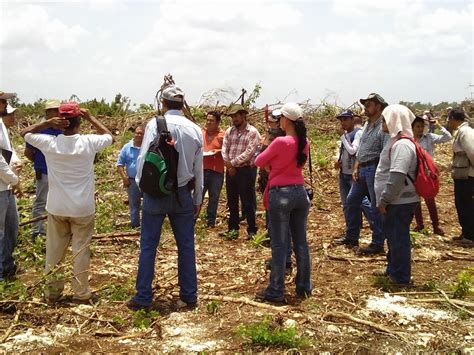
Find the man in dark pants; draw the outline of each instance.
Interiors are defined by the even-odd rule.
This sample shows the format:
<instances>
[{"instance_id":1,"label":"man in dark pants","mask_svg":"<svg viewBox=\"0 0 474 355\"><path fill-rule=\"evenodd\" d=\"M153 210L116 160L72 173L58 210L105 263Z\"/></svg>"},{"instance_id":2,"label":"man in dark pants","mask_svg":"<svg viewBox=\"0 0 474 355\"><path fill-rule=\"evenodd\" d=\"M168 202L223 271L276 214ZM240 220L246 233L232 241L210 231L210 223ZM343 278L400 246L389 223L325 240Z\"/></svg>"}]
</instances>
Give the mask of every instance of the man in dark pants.
<instances>
[{"instance_id":1,"label":"man in dark pants","mask_svg":"<svg viewBox=\"0 0 474 355\"><path fill-rule=\"evenodd\" d=\"M453 130L457 130L454 136L453 149L453 167L452 176L454 181L455 203L459 221L462 229L461 235L454 239L458 239L468 242L474 242L474 217L473 219L474 209L474 130L466 120L466 116L462 108L455 108L450 111L448 118L448 124Z\"/></svg>"},{"instance_id":2,"label":"man in dark pants","mask_svg":"<svg viewBox=\"0 0 474 355\"><path fill-rule=\"evenodd\" d=\"M257 129L247 122L247 116L248 112L242 105L232 105L229 109L228 114L232 120L232 126L227 129L224 138L222 149L222 154L226 170L226 182L227 198L230 215L228 223L228 233L237 235L239 227L239 197L242 202L244 213L248 223L247 230L249 239L255 234L257 230L255 218L256 214L256 197L255 186L257 170L254 164L255 157L260 141L260 135Z\"/></svg>"},{"instance_id":3,"label":"man in dark pants","mask_svg":"<svg viewBox=\"0 0 474 355\"><path fill-rule=\"evenodd\" d=\"M364 106L364 110L368 120L364 126L353 170L353 182L346 201L346 235L335 242L341 244L352 246L359 246L361 205L365 197L369 197L371 204L369 221L372 232L372 242L368 247L359 249L360 254L376 254L384 252L384 244L383 221L381 213L377 208L374 187L375 172L378 164L380 155L385 145L389 139L389 135L381 131L382 117L382 111L388 105L382 97L376 93L372 93L365 99L359 100Z\"/></svg>"}]
</instances>

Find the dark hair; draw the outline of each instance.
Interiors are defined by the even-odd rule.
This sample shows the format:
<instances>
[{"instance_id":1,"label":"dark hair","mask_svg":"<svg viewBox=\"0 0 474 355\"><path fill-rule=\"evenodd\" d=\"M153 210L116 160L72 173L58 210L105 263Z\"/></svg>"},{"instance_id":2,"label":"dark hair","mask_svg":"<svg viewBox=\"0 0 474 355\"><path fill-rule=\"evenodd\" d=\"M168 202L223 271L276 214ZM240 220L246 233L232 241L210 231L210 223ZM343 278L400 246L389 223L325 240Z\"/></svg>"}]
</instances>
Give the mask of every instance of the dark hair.
<instances>
[{"instance_id":1,"label":"dark hair","mask_svg":"<svg viewBox=\"0 0 474 355\"><path fill-rule=\"evenodd\" d=\"M298 140L297 159L297 167L301 167L305 164L307 160L307 156L304 152L304 148L306 147L307 141L307 131L305 123L303 119L304 118L299 118L295 121L293 121Z\"/></svg>"},{"instance_id":2,"label":"dark hair","mask_svg":"<svg viewBox=\"0 0 474 355\"><path fill-rule=\"evenodd\" d=\"M422 117L418 116L417 115L412 123L412 127L417 123L423 123L424 125L425 121Z\"/></svg>"},{"instance_id":3,"label":"dark hair","mask_svg":"<svg viewBox=\"0 0 474 355\"><path fill-rule=\"evenodd\" d=\"M221 119L221 115L220 112L216 111L209 111L208 110L207 115L211 115L211 116L215 117L217 123L220 123Z\"/></svg>"},{"instance_id":4,"label":"dark hair","mask_svg":"<svg viewBox=\"0 0 474 355\"><path fill-rule=\"evenodd\" d=\"M449 113L448 119L451 119L460 121L464 121L465 119L465 114L463 109L458 107L459 108L453 108Z\"/></svg>"},{"instance_id":5,"label":"dark hair","mask_svg":"<svg viewBox=\"0 0 474 355\"><path fill-rule=\"evenodd\" d=\"M361 116L357 115L355 115L354 114L353 119L354 124L361 125L362 125L363 122Z\"/></svg>"},{"instance_id":6,"label":"dark hair","mask_svg":"<svg viewBox=\"0 0 474 355\"><path fill-rule=\"evenodd\" d=\"M163 102L169 110L181 110L183 109L184 101L178 102L180 101L173 101L162 98Z\"/></svg>"},{"instance_id":7,"label":"dark hair","mask_svg":"<svg viewBox=\"0 0 474 355\"><path fill-rule=\"evenodd\" d=\"M81 122L81 116L78 116L74 117L67 118L69 121L69 126L66 128L69 130L73 129L77 127L78 127Z\"/></svg>"}]
</instances>

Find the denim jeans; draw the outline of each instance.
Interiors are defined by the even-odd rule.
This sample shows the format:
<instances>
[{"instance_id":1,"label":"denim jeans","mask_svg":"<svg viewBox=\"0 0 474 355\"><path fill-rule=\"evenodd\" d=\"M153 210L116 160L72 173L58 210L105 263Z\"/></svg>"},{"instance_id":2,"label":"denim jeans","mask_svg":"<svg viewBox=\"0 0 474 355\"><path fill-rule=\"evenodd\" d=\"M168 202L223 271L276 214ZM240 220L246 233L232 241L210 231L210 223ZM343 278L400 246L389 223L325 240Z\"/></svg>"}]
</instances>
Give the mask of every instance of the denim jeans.
<instances>
[{"instance_id":1,"label":"denim jeans","mask_svg":"<svg viewBox=\"0 0 474 355\"><path fill-rule=\"evenodd\" d=\"M383 219L381 214L376 206L376 198L374 188L375 173L376 171L377 165L373 164L359 168L359 178L357 182L353 183L347 198L345 212L347 226L346 233L347 240L358 241L360 234L360 219L362 204L365 198L369 197L370 201L369 216L368 220L372 231L372 244L383 247L384 243L383 223Z\"/></svg>"},{"instance_id":2,"label":"denim jeans","mask_svg":"<svg viewBox=\"0 0 474 355\"><path fill-rule=\"evenodd\" d=\"M203 197L208 191L209 199L208 197L207 216L207 225L211 226L215 225L220 194L223 185L224 177L224 173L220 173L210 169L206 169L204 172L204 178Z\"/></svg>"},{"instance_id":3,"label":"denim jeans","mask_svg":"<svg viewBox=\"0 0 474 355\"><path fill-rule=\"evenodd\" d=\"M352 174L347 174L339 173L339 183L341 202L343 206L344 215L345 215L346 224L347 226L347 220L350 216L346 216L346 212L347 210L346 205L347 197L349 193L353 183ZM370 207L371 207L369 199L365 196L362 202L361 206L362 212L365 216L368 221L370 217ZM362 213L361 215L361 227L362 225Z\"/></svg>"},{"instance_id":4,"label":"denim jeans","mask_svg":"<svg viewBox=\"0 0 474 355\"><path fill-rule=\"evenodd\" d=\"M129 205L130 214L131 228L140 227L140 209L142 194L134 178L129 178L130 185L127 189Z\"/></svg>"},{"instance_id":5,"label":"denim jeans","mask_svg":"<svg viewBox=\"0 0 474 355\"><path fill-rule=\"evenodd\" d=\"M41 172L41 179L36 179L36 197L32 209L32 217L35 218L40 216L45 215L46 211L45 206L46 206L48 190L48 175ZM39 235L46 236L45 224L44 220L39 220L41 221L34 222L32 226L31 235L33 238Z\"/></svg>"},{"instance_id":6,"label":"denim jeans","mask_svg":"<svg viewBox=\"0 0 474 355\"><path fill-rule=\"evenodd\" d=\"M473 216L474 206L474 177L470 177L467 179L454 179L455 204L458 216L458 218L464 237L474 241L474 220Z\"/></svg>"},{"instance_id":7,"label":"denim jeans","mask_svg":"<svg viewBox=\"0 0 474 355\"><path fill-rule=\"evenodd\" d=\"M388 205L386 209L388 211L384 217L385 236L386 234L388 248L387 257L387 274L393 282L404 284L409 283L411 278L411 252L410 229L410 225L412 221L417 203L408 203L410 204Z\"/></svg>"},{"instance_id":8,"label":"denim jeans","mask_svg":"<svg viewBox=\"0 0 474 355\"><path fill-rule=\"evenodd\" d=\"M17 243L19 222L16 201L16 199L11 190L6 190L4 191L0 191L0 280L3 280L4 275L8 273L14 269L16 265L13 256L13 251Z\"/></svg>"},{"instance_id":9,"label":"denim jeans","mask_svg":"<svg viewBox=\"0 0 474 355\"><path fill-rule=\"evenodd\" d=\"M256 233L257 229L256 224L256 193L255 188L257 168L248 166L246 167L240 167L236 169L237 171L236 175L232 176L226 173L226 188L229 211L230 215L228 224L229 230L239 230L239 197L243 206L243 211L247 220L247 233Z\"/></svg>"},{"instance_id":10,"label":"denim jeans","mask_svg":"<svg viewBox=\"0 0 474 355\"><path fill-rule=\"evenodd\" d=\"M306 236L307 220L310 204L305 188L301 185L290 185L288 186L271 188L269 194L269 217L270 227L272 234L272 260L270 278L269 284L265 291L265 296L272 299L281 300L284 298L285 283L285 266L287 254L288 237L291 233L296 260L297 271L295 280L296 286L296 292L301 295L310 294L312 289L311 278L311 263L308 245Z\"/></svg>"},{"instance_id":11,"label":"denim jeans","mask_svg":"<svg viewBox=\"0 0 474 355\"><path fill-rule=\"evenodd\" d=\"M178 282L180 289L180 299L187 303L193 303L197 301L197 279L194 238L194 204L188 186L178 188L179 201L175 195L157 199L145 193L143 201L143 206L140 245L140 251L136 284L136 294L133 299L141 305L148 306L152 303L153 296L152 291L152 283L154 278L156 254L160 239L162 226L165 216L169 218L177 246L178 252Z\"/></svg>"},{"instance_id":12,"label":"denim jeans","mask_svg":"<svg viewBox=\"0 0 474 355\"><path fill-rule=\"evenodd\" d=\"M292 242L291 231L289 230L288 240L287 247L286 263L289 264L291 264L292 247ZM270 240L270 246L271 244L272 236L270 228L269 217L269 212L267 208L265 211L265 226L268 231L268 236Z\"/></svg>"}]
</instances>

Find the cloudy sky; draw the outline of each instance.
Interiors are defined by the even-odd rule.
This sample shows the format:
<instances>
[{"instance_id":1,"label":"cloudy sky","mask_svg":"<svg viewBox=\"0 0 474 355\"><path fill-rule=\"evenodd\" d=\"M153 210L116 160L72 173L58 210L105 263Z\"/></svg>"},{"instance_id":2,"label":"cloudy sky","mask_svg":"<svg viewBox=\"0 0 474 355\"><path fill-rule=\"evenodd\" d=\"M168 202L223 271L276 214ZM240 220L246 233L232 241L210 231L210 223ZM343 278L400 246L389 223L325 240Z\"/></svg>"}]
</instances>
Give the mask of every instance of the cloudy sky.
<instances>
[{"instance_id":1,"label":"cloudy sky","mask_svg":"<svg viewBox=\"0 0 474 355\"><path fill-rule=\"evenodd\" d=\"M213 89L223 89L231 94L226 96L236 99L241 88L252 89L258 81L262 87L258 106L283 100L300 101L309 99L316 104L325 99L342 105L348 105L371 92L377 91L391 103L399 100L433 102L460 100L469 97L474 90L473 63L473 2L468 0L401 0L393 1L371 0L280 1L251 0L207 1L5 1L0 1L0 90L16 91L23 102L50 97L65 99L74 93L82 100L93 98L111 99L119 92L130 97L134 103L152 103L165 74L170 73L186 93L188 102L197 103L203 93Z\"/></svg>"}]
</instances>

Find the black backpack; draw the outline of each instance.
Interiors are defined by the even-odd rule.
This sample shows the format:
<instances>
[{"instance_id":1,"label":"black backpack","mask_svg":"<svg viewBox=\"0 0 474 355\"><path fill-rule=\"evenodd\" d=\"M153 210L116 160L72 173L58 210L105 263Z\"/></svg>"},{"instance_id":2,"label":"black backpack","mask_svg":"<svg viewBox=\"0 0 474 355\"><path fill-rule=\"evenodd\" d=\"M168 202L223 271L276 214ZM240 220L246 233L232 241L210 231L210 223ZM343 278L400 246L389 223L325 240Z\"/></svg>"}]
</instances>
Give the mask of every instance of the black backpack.
<instances>
[{"instance_id":1,"label":"black backpack","mask_svg":"<svg viewBox=\"0 0 474 355\"><path fill-rule=\"evenodd\" d=\"M177 191L178 187L177 174L179 154L175 148L173 138L168 130L165 118L162 116L156 116L157 130L157 136L151 143L144 157L144 163L141 178L139 184L140 190L156 198L168 196Z\"/></svg>"}]
</instances>

